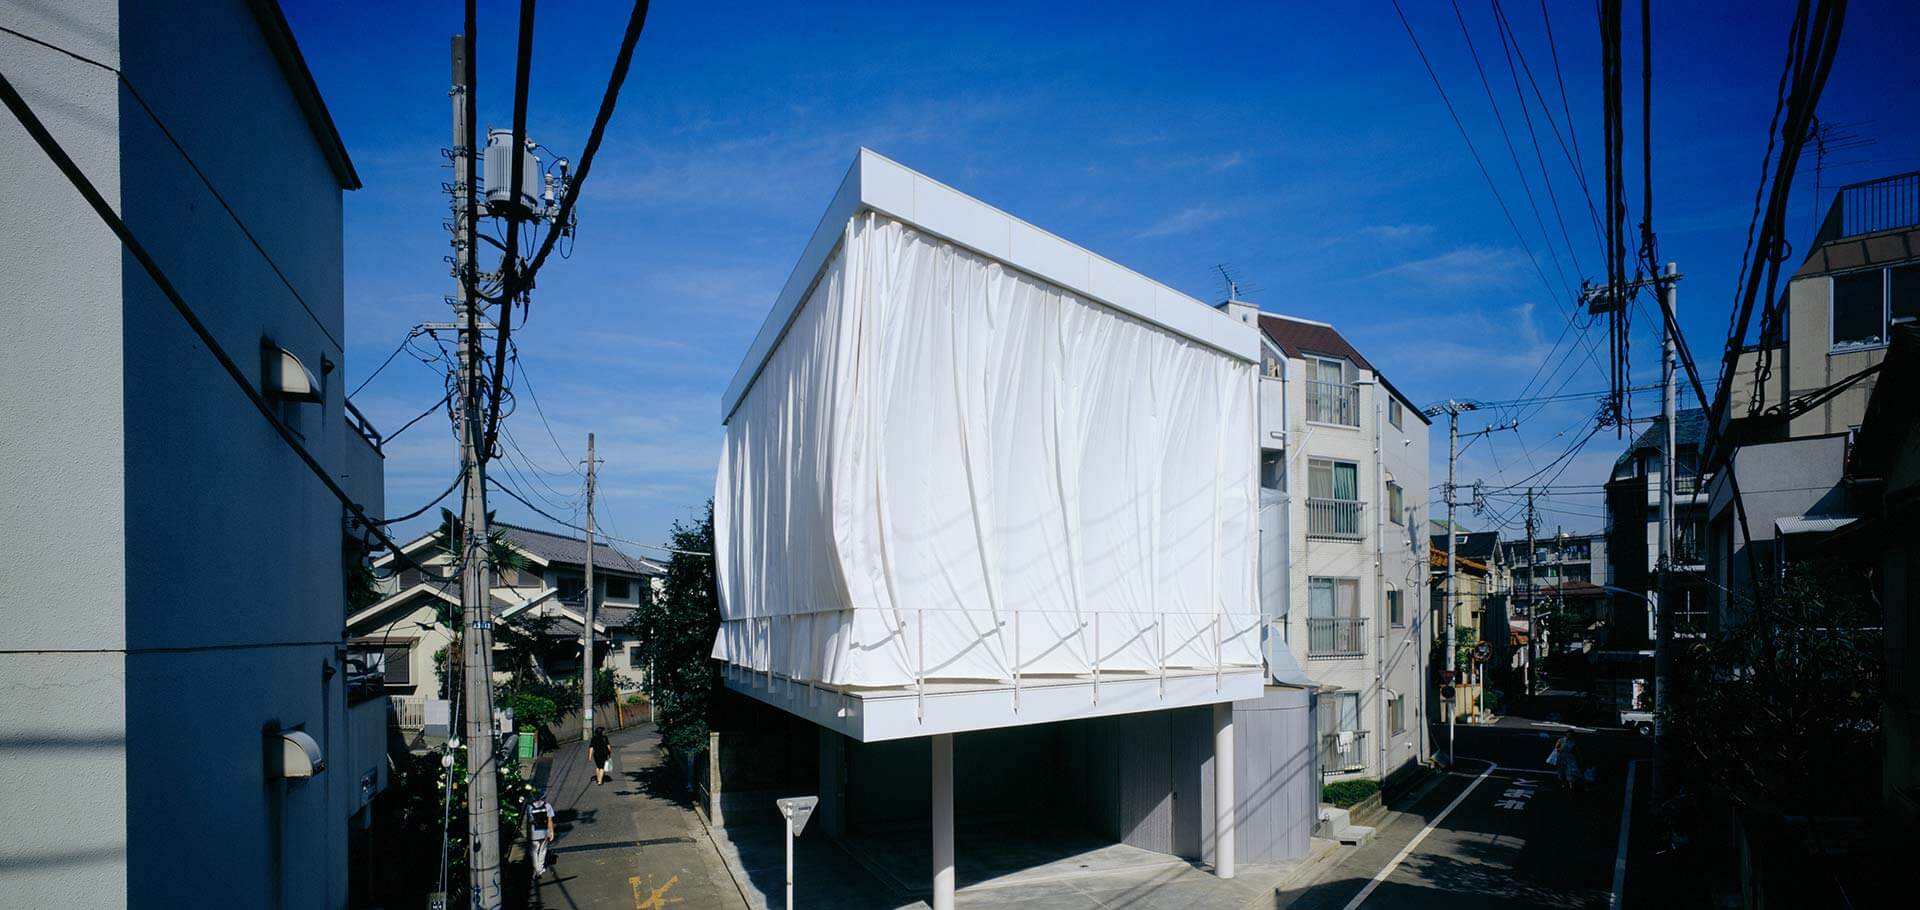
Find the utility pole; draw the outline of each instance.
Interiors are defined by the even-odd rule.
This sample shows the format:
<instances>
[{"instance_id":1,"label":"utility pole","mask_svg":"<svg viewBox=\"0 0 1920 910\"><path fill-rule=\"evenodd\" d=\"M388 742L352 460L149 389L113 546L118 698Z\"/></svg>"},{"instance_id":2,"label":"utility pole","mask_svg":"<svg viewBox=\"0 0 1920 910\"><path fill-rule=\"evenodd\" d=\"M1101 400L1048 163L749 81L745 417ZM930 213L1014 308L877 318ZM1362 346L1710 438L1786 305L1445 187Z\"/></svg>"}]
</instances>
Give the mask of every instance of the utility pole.
<instances>
[{"instance_id":1,"label":"utility pole","mask_svg":"<svg viewBox=\"0 0 1920 910\"><path fill-rule=\"evenodd\" d=\"M591 741L594 725L594 676L597 669L594 659L595 648L594 511L594 502L596 475L595 435L590 432L587 439L586 473L585 540L586 541L582 645L582 740Z\"/></svg>"},{"instance_id":2,"label":"utility pole","mask_svg":"<svg viewBox=\"0 0 1920 910\"><path fill-rule=\"evenodd\" d=\"M1457 544L1454 525L1456 501L1456 472L1458 453L1458 414L1478 408L1473 403L1449 400L1424 411L1429 416L1447 413L1449 432L1448 475L1445 487L1447 556L1443 622L1445 633L1445 664L1455 681L1459 682L1459 665L1456 641L1456 576ZM1454 764L1455 736L1455 717L1457 713L1450 703L1447 707L1447 752L1449 765Z\"/></svg>"},{"instance_id":3,"label":"utility pole","mask_svg":"<svg viewBox=\"0 0 1920 910\"><path fill-rule=\"evenodd\" d=\"M1538 664L1538 629L1537 616L1538 608L1537 559L1535 540L1537 535L1534 490L1530 485L1527 490L1526 532L1528 540L1528 564L1529 568L1527 588L1528 620L1528 696L1537 696Z\"/></svg>"},{"instance_id":4,"label":"utility pole","mask_svg":"<svg viewBox=\"0 0 1920 910\"><path fill-rule=\"evenodd\" d=\"M488 544L484 461L478 436L483 432L479 394L479 305L474 294L474 251L471 247L475 166L468 36L455 36L452 45L453 158L455 171L453 212L454 270L459 286L455 301L460 334L458 346L460 455L465 481L461 535L462 674L468 776L467 810L470 882L474 907L489 910L501 906L499 816L495 755L498 748L492 706L492 624L489 611Z\"/></svg>"},{"instance_id":5,"label":"utility pole","mask_svg":"<svg viewBox=\"0 0 1920 910\"><path fill-rule=\"evenodd\" d=\"M1669 261L1657 291L1665 295L1666 311L1675 315L1672 323L1663 322L1662 370L1663 420L1663 469L1661 473L1658 587L1653 607L1655 614L1655 741L1654 784L1656 794L1662 794L1662 761L1666 744L1666 713L1669 702L1668 693L1672 667L1671 584L1675 524L1674 495L1677 470L1676 451L1677 352L1678 342L1671 328L1677 321L1677 265Z\"/></svg>"}]
</instances>

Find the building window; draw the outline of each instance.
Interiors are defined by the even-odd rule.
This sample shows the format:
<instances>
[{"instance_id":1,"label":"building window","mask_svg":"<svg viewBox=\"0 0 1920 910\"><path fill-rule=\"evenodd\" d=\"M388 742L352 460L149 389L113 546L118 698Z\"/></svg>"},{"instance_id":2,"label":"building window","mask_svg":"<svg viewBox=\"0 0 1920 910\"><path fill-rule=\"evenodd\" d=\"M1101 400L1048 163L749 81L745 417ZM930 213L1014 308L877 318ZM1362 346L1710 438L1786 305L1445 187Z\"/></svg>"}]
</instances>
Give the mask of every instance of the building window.
<instances>
[{"instance_id":1,"label":"building window","mask_svg":"<svg viewBox=\"0 0 1920 910\"><path fill-rule=\"evenodd\" d=\"M1388 701L1388 720L1390 729L1394 735L1399 735L1405 732L1406 728L1405 707L1404 695L1394 694Z\"/></svg>"},{"instance_id":2,"label":"building window","mask_svg":"<svg viewBox=\"0 0 1920 910\"><path fill-rule=\"evenodd\" d=\"M1307 420L1311 422L1355 427L1359 427L1358 398L1358 387L1349 382L1346 362L1342 360L1315 357L1307 359L1308 379L1306 384Z\"/></svg>"},{"instance_id":3,"label":"building window","mask_svg":"<svg viewBox=\"0 0 1920 910\"><path fill-rule=\"evenodd\" d=\"M631 594L630 579L609 576L606 583L606 597L616 599L627 599Z\"/></svg>"},{"instance_id":4,"label":"building window","mask_svg":"<svg viewBox=\"0 0 1920 910\"><path fill-rule=\"evenodd\" d=\"M1403 429L1404 411L1402 404L1397 398L1389 397L1388 406L1388 421L1395 429Z\"/></svg>"},{"instance_id":5,"label":"building window","mask_svg":"<svg viewBox=\"0 0 1920 910\"><path fill-rule=\"evenodd\" d=\"M1271 450L1263 450L1261 458L1261 486L1266 489L1279 490L1284 488L1285 480L1285 461L1283 452Z\"/></svg>"},{"instance_id":6,"label":"building window","mask_svg":"<svg viewBox=\"0 0 1920 910\"><path fill-rule=\"evenodd\" d=\"M1403 595L1399 589L1389 588L1386 592L1387 611L1390 625L1397 628L1404 627L1406 624Z\"/></svg>"},{"instance_id":7,"label":"building window","mask_svg":"<svg viewBox=\"0 0 1920 910\"><path fill-rule=\"evenodd\" d=\"M1323 775L1364 770L1366 766L1366 733L1360 727L1360 692L1342 691L1318 698L1317 711L1319 715L1320 735L1319 759Z\"/></svg>"},{"instance_id":8,"label":"building window","mask_svg":"<svg viewBox=\"0 0 1920 910\"><path fill-rule=\"evenodd\" d=\"M1357 540L1361 538L1361 504L1358 499L1358 467L1356 463L1321 459L1309 459L1308 536Z\"/></svg>"},{"instance_id":9,"label":"building window","mask_svg":"<svg viewBox=\"0 0 1920 910\"><path fill-rule=\"evenodd\" d=\"M1308 657L1364 657L1365 641L1362 630L1364 619L1360 616L1357 578L1310 577L1309 582Z\"/></svg>"},{"instance_id":10,"label":"building window","mask_svg":"<svg viewBox=\"0 0 1920 910\"><path fill-rule=\"evenodd\" d=\"M1404 524L1404 490L1394 481L1388 481L1386 485L1388 519L1395 524Z\"/></svg>"},{"instance_id":11,"label":"building window","mask_svg":"<svg viewBox=\"0 0 1920 910\"><path fill-rule=\"evenodd\" d=\"M584 579L580 576L560 576L557 581L558 598L563 601L574 602L582 600L584 591Z\"/></svg>"},{"instance_id":12,"label":"building window","mask_svg":"<svg viewBox=\"0 0 1920 910\"><path fill-rule=\"evenodd\" d=\"M636 669L643 669L645 663L641 648L637 645L633 645L628 648L628 667Z\"/></svg>"},{"instance_id":13,"label":"building window","mask_svg":"<svg viewBox=\"0 0 1920 910\"><path fill-rule=\"evenodd\" d=\"M1831 345L1834 350L1887 344L1892 320L1920 316L1920 265L1905 265L1900 267L1853 272L1831 277Z\"/></svg>"}]
</instances>

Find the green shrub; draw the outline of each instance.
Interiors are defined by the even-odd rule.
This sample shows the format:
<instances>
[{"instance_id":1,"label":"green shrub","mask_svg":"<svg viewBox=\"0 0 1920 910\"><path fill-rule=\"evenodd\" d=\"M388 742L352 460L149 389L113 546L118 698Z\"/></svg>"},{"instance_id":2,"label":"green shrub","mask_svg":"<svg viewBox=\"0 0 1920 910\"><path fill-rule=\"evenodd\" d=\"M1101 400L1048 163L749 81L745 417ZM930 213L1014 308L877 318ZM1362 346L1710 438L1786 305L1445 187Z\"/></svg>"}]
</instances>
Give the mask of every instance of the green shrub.
<instances>
[{"instance_id":1,"label":"green shrub","mask_svg":"<svg viewBox=\"0 0 1920 910\"><path fill-rule=\"evenodd\" d=\"M559 711L553 699L544 696L530 693L516 693L507 698L507 706L512 709L516 723L543 725L551 724L559 718Z\"/></svg>"},{"instance_id":2,"label":"green shrub","mask_svg":"<svg viewBox=\"0 0 1920 910\"><path fill-rule=\"evenodd\" d=\"M1379 791L1379 781L1371 779L1357 779L1330 783L1323 786L1322 801L1339 808L1349 808L1373 795Z\"/></svg>"}]
</instances>

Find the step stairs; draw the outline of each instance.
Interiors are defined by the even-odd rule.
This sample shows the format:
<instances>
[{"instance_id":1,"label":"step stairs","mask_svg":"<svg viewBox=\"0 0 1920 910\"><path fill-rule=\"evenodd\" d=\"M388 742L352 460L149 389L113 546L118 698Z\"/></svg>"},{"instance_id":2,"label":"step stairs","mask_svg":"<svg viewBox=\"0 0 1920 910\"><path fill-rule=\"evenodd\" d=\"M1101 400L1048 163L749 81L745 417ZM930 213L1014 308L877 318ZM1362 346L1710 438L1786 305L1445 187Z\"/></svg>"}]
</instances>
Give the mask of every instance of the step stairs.
<instances>
[{"instance_id":1,"label":"step stairs","mask_svg":"<svg viewBox=\"0 0 1920 910\"><path fill-rule=\"evenodd\" d=\"M1349 810L1323 804L1319 808L1319 823L1315 831L1315 836L1334 841L1347 846L1362 846L1371 841L1375 833L1375 828L1368 826L1352 824Z\"/></svg>"}]
</instances>

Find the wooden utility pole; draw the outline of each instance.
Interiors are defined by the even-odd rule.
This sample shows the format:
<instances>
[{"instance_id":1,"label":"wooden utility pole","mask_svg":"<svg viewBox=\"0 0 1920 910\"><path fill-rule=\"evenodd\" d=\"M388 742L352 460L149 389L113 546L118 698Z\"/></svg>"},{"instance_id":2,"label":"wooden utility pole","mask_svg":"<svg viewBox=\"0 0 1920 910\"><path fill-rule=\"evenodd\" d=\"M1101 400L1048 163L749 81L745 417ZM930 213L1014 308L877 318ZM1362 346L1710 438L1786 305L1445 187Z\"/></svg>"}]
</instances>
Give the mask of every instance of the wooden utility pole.
<instances>
[{"instance_id":1,"label":"wooden utility pole","mask_svg":"<svg viewBox=\"0 0 1920 910\"><path fill-rule=\"evenodd\" d=\"M501 906L499 815L495 754L498 747L492 701L492 623L489 608L488 547L484 455L479 437L483 430L479 391L481 363L479 302L474 295L475 269L471 239L474 231L475 157L471 84L472 61L467 36L455 36L452 46L453 157L455 170L453 210L454 269L459 285L455 308L459 329L459 451L465 479L460 544L464 731L468 774L467 809L470 883L473 907L489 910Z\"/></svg>"},{"instance_id":2,"label":"wooden utility pole","mask_svg":"<svg viewBox=\"0 0 1920 910\"><path fill-rule=\"evenodd\" d=\"M594 503L596 476L595 436L592 432L588 433L586 463L585 536L584 579L582 649L582 739L590 742L594 727L594 677L597 667L594 659L595 645L594 513Z\"/></svg>"}]
</instances>

